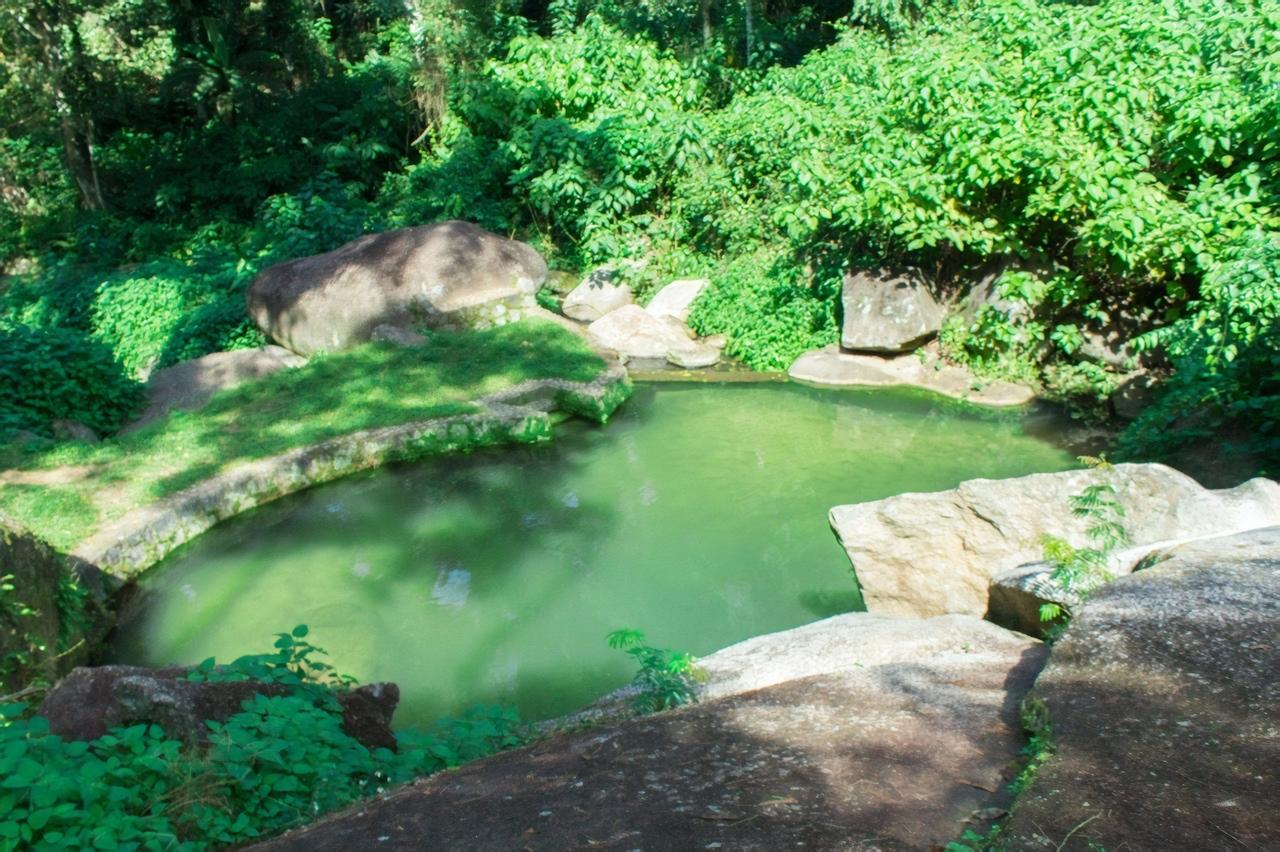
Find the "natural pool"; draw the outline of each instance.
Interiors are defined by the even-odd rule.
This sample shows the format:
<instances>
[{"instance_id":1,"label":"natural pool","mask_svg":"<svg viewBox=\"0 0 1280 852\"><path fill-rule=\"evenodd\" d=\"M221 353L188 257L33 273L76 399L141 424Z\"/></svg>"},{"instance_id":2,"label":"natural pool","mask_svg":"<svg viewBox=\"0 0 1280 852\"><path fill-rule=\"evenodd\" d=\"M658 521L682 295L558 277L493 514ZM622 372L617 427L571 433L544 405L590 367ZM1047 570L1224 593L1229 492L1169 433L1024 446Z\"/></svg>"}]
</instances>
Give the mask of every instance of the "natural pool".
<instances>
[{"instance_id":1,"label":"natural pool","mask_svg":"<svg viewBox=\"0 0 1280 852\"><path fill-rule=\"evenodd\" d=\"M118 636L116 659L141 664L195 663L211 655L223 660L270 649L273 634L306 622L313 642L330 650L337 668L363 681L392 680L403 690L397 725L422 724L476 702L513 701L528 719L569 713L631 678L632 661L605 646L606 633L624 626L644 630L652 644L700 653L860 606L848 561L826 523L830 506L912 491L945 489L973 477L1003 477L1072 467L1070 453L1030 434L1018 416L977 412L922 392L822 390L784 383L643 384L606 428L566 421L549 445L500 449L380 470L301 493L223 524L183 548L144 577L137 611Z\"/></svg>"}]
</instances>

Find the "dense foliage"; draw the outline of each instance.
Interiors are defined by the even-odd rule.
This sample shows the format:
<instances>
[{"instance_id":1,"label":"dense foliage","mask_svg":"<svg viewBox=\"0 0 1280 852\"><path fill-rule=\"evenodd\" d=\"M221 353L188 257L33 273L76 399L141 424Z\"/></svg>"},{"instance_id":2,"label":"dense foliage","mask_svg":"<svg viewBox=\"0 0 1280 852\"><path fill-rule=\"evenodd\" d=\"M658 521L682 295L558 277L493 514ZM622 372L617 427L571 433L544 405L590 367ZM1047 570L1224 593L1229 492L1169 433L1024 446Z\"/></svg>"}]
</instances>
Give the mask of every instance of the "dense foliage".
<instances>
[{"instance_id":1,"label":"dense foliage","mask_svg":"<svg viewBox=\"0 0 1280 852\"><path fill-rule=\"evenodd\" d=\"M74 329L18 326L0 327L0 433L10 430L24 430L43 436L52 436L56 420L73 420L101 433L112 433L138 408L142 397L141 385L127 376L107 346Z\"/></svg>"},{"instance_id":2,"label":"dense foliage","mask_svg":"<svg viewBox=\"0 0 1280 852\"><path fill-rule=\"evenodd\" d=\"M225 667L203 666L195 676L260 680L294 687L290 695L254 697L224 723L210 723L207 749L187 748L152 724L116 729L91 742L69 741L51 733L43 717L26 717L20 704L0 708L0 849L35 848L199 848L237 844L276 833L385 788L519 744L524 730L512 709L478 706L461 718L442 720L432 731L398 734L398 750L370 749L345 733L333 690L350 684L349 679L335 678L301 626L277 638L275 652L243 658Z\"/></svg>"},{"instance_id":3,"label":"dense foliage","mask_svg":"<svg viewBox=\"0 0 1280 852\"><path fill-rule=\"evenodd\" d=\"M1065 399L1104 401L1136 365L1166 379L1164 402L1127 435L1130 455L1167 453L1206 434L1264 435L1247 448L1275 462L1275 238L1280 225L1280 5L1274 0L1104 0L1089 4L1025 0L971 0L937 5L921 0L692 0L677 2L434 0L253 4L240 0L203 3L199 25L177 0L3 0L28 10L0 31L0 61L11 73L0 94L0 261L23 274L0 286L0 317L29 325L74 327L108 343L131 372L212 350L258 342L238 306L244 285L263 264L333 246L361 232L458 216L529 239L558 265L574 270L623 259L641 296L672 275L708 275L714 283L691 318L698 330L728 334L728 351L758 368L783 368L800 352L838 338L840 276L848 267L914 265L927 271L943 293L960 301L976 281L994 277L993 293L949 319L942 341L946 354L985 373L1034 380Z\"/></svg>"}]
</instances>

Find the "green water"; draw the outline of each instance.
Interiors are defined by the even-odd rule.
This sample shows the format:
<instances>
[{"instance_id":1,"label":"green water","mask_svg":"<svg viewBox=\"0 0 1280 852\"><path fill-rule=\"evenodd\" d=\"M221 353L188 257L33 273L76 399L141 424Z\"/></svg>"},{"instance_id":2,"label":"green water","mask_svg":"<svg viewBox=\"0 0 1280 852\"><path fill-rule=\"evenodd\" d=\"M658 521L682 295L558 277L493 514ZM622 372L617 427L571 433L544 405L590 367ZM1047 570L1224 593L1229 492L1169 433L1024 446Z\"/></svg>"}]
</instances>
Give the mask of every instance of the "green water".
<instances>
[{"instance_id":1,"label":"green water","mask_svg":"<svg viewBox=\"0 0 1280 852\"><path fill-rule=\"evenodd\" d=\"M605 634L623 626L644 630L652 643L702 654L760 633L787 628L860 606L848 562L826 523L830 506L912 491L946 489L972 477L1003 477L1070 467L1070 454L1028 434L1018 418L976 414L934 397L904 392L824 391L791 384L643 385L606 428L567 422L550 445L497 450L378 471L301 493L219 526L179 551L145 577L139 612L122 630L116 646L118 660L146 664L193 663L211 655L223 659L270 649L273 634L306 622L315 643L330 650L338 669L364 681L395 680L403 694L397 725L420 724L480 701L513 700L529 719L569 713L631 678L630 662L605 646Z\"/></svg>"}]
</instances>

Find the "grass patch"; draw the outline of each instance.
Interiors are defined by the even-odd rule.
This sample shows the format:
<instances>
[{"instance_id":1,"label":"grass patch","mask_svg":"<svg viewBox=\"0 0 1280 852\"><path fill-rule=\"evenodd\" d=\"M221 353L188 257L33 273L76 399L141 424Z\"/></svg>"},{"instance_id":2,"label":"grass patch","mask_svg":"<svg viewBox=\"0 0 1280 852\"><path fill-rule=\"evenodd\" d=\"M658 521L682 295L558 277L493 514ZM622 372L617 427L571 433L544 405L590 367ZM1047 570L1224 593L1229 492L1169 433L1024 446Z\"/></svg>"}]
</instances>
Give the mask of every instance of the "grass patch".
<instances>
[{"instance_id":1,"label":"grass patch","mask_svg":"<svg viewBox=\"0 0 1280 852\"><path fill-rule=\"evenodd\" d=\"M4 485L0 490L0 508L61 549L70 549L104 523L239 464L280 454L352 432L475 411L470 401L530 380L549 378L590 381L604 369L604 362L577 336L549 322L529 321L484 331L431 334L427 346L413 349L378 343L315 358L303 366L225 391L197 410L175 413L134 432L94 446L71 444L45 449L10 447L0 457L0 466L30 473L70 467L82 469L84 474L51 484Z\"/></svg>"}]
</instances>

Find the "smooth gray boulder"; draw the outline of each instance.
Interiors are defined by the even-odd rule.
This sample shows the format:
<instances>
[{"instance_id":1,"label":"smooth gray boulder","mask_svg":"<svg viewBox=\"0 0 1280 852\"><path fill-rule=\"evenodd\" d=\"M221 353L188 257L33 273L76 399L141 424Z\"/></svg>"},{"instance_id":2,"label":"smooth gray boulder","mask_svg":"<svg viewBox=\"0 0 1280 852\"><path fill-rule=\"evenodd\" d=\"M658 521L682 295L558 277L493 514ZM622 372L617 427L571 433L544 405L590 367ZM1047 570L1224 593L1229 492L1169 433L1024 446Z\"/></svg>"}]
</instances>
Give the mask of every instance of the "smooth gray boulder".
<instances>
[{"instance_id":1,"label":"smooth gray boulder","mask_svg":"<svg viewBox=\"0 0 1280 852\"><path fill-rule=\"evenodd\" d=\"M999 256L992 259L968 275L971 281L963 302L962 315L966 323L974 323L984 308L990 308L1015 323L1023 323L1033 317L1034 307L1021 299L1006 297L1001 280L1007 273L1025 273L1044 278L1052 274L1052 268L1039 268L1024 261L1006 256Z\"/></svg>"},{"instance_id":2,"label":"smooth gray boulder","mask_svg":"<svg viewBox=\"0 0 1280 852\"><path fill-rule=\"evenodd\" d=\"M847 350L874 352L909 352L938 333L945 316L945 308L936 300L928 283L917 270L895 271L881 269L853 271L846 274L842 287L843 318L841 346Z\"/></svg>"},{"instance_id":3,"label":"smooth gray boulder","mask_svg":"<svg viewBox=\"0 0 1280 852\"><path fill-rule=\"evenodd\" d=\"M633 303L632 293L628 285L618 283L615 269L604 267L592 272L565 297L561 306L564 315L579 321L592 322L619 308Z\"/></svg>"},{"instance_id":4,"label":"smooth gray boulder","mask_svg":"<svg viewBox=\"0 0 1280 852\"><path fill-rule=\"evenodd\" d=\"M693 303L710 283L708 279L683 279L673 281L658 291L646 307L647 311L655 316L661 317L668 316L676 319L683 323L688 321Z\"/></svg>"},{"instance_id":5,"label":"smooth gray boulder","mask_svg":"<svg viewBox=\"0 0 1280 852\"><path fill-rule=\"evenodd\" d=\"M1280 624L1280 527L1175 547L1161 563L1104 586L1088 599L1056 646L1031 695L1044 704L1056 750L1019 801L1000 838L1007 850L1183 850L1276 849L1280 838Z\"/></svg>"},{"instance_id":6,"label":"smooth gray boulder","mask_svg":"<svg viewBox=\"0 0 1280 852\"><path fill-rule=\"evenodd\" d=\"M263 347L214 353L177 364L153 373L147 385L148 408L125 431L135 429L178 409L193 409L202 406L217 392L237 386L245 382L263 378L285 369L301 366L306 360L279 346L269 345Z\"/></svg>"},{"instance_id":7,"label":"smooth gray boulder","mask_svg":"<svg viewBox=\"0 0 1280 852\"><path fill-rule=\"evenodd\" d=\"M1088 545L1086 520L1072 514L1069 498L1091 484L1110 480L1128 513L1123 521L1133 545L1227 533L1280 523L1280 484L1257 478L1232 489L1208 490L1180 472L1159 464L1120 464L1108 474L1088 469L996 480L972 479L949 491L903 494L883 500L833 507L829 522L851 560L869 610L879 614L924 617L956 612L982 616L988 611L992 579L1018 566L1043 559L1043 535L1056 535L1079 547Z\"/></svg>"},{"instance_id":8,"label":"smooth gray boulder","mask_svg":"<svg viewBox=\"0 0 1280 852\"><path fill-rule=\"evenodd\" d=\"M1018 704L1043 664L1046 650L1042 644L975 619L958 617L894 625L863 615L841 616L807 628L761 637L704 659L721 691L679 710L569 732L413 784L268 842L263 848L300 850L399 849L774 849L792 848L870 850L940 848L969 827L980 827L1009 804L1004 773L1023 745Z\"/></svg>"},{"instance_id":9,"label":"smooth gray boulder","mask_svg":"<svg viewBox=\"0 0 1280 852\"><path fill-rule=\"evenodd\" d=\"M249 313L268 337L301 355L346 349L367 341L379 325L444 328L483 328L519 319L535 304L535 293L547 274L547 264L532 247L457 220L363 236L333 251L274 265L262 271L250 286L247 298Z\"/></svg>"}]
</instances>

